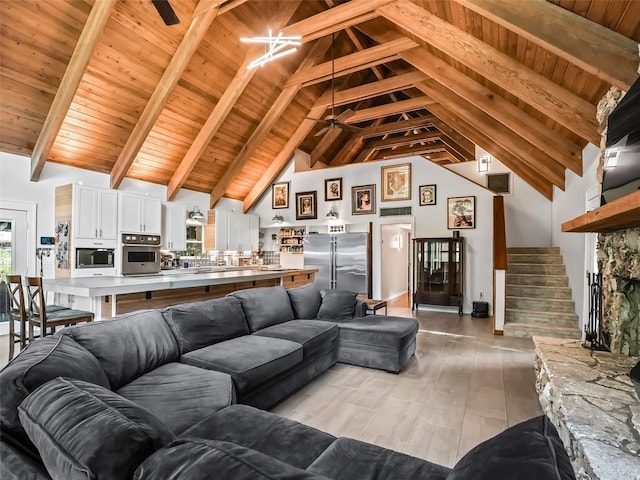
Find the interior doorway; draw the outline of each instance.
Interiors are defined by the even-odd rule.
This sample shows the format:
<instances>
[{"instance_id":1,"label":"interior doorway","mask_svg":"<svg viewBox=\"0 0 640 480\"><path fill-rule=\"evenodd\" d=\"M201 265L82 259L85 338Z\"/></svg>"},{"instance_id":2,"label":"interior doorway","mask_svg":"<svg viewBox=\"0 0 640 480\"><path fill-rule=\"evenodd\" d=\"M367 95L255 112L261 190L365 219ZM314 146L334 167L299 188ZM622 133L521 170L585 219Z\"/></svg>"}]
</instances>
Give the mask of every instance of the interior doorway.
<instances>
[{"instance_id":1,"label":"interior doorway","mask_svg":"<svg viewBox=\"0 0 640 480\"><path fill-rule=\"evenodd\" d=\"M399 223L395 224L381 224L381 293L382 299L393 302L395 306L410 307L410 299L412 263L411 249L412 241L412 225L407 223Z\"/></svg>"},{"instance_id":2,"label":"interior doorway","mask_svg":"<svg viewBox=\"0 0 640 480\"><path fill-rule=\"evenodd\" d=\"M0 211L0 276L4 279L5 275L12 274L27 275L28 269L27 249L25 247L27 240L28 212L23 210L2 209ZM0 335L4 335L8 334L9 328L8 322L9 318L7 312L0 312Z\"/></svg>"}]
</instances>

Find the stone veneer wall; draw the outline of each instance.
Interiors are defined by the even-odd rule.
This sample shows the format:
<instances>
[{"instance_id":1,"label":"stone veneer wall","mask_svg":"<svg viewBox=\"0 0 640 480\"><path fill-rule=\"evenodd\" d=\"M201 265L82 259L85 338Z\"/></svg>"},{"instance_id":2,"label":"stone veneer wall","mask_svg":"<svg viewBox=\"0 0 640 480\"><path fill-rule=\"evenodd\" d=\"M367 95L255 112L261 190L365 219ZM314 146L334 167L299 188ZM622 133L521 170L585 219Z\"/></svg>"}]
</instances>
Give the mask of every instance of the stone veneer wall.
<instances>
[{"instance_id":1,"label":"stone veneer wall","mask_svg":"<svg viewBox=\"0 0 640 480\"><path fill-rule=\"evenodd\" d=\"M598 240L598 267L602 274L603 290L603 329L610 334L611 342L611 351L619 354L630 355L640 355L640 228L633 228L610 233L600 234Z\"/></svg>"}]
</instances>

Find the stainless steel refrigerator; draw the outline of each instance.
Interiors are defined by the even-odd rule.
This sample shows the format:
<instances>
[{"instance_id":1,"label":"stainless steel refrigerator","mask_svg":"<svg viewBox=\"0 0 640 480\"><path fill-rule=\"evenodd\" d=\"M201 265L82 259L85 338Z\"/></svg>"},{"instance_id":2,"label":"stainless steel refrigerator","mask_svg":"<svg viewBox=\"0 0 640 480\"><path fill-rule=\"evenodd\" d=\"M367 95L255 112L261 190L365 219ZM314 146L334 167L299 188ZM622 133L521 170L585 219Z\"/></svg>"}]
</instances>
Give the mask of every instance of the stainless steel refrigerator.
<instances>
[{"instance_id":1,"label":"stainless steel refrigerator","mask_svg":"<svg viewBox=\"0 0 640 480\"><path fill-rule=\"evenodd\" d=\"M368 233L346 233L344 234L306 234L303 239L304 268L316 268L320 271L315 275L314 283L321 289L340 289L369 295L369 284Z\"/></svg>"}]
</instances>

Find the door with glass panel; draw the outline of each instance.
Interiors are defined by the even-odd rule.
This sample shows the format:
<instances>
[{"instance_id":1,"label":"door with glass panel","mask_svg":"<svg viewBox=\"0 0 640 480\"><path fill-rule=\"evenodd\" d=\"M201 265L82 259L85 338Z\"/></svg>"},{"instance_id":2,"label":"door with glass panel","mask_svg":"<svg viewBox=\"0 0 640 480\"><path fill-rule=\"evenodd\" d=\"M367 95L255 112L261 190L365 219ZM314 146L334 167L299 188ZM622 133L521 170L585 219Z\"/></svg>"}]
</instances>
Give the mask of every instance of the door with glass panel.
<instances>
[{"instance_id":1,"label":"door with glass panel","mask_svg":"<svg viewBox=\"0 0 640 480\"><path fill-rule=\"evenodd\" d=\"M7 274L18 274L24 277L27 273L27 253L26 249L27 241L27 212L22 210L0 209L0 277L3 281ZM9 333L8 324L9 316L8 314L10 307L5 289L5 284L0 287L0 335L5 335Z\"/></svg>"}]
</instances>

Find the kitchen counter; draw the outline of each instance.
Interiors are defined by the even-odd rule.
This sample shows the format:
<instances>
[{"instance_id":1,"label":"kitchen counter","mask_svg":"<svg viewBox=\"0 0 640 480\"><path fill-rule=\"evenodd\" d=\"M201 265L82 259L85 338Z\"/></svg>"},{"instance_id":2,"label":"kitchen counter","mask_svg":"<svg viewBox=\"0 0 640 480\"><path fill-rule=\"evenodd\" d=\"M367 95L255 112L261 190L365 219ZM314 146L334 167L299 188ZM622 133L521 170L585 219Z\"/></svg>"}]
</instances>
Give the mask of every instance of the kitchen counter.
<instances>
[{"instance_id":1,"label":"kitchen counter","mask_svg":"<svg viewBox=\"0 0 640 480\"><path fill-rule=\"evenodd\" d=\"M232 291L245 288L281 285L287 288L313 282L316 269L284 270L256 270L261 267L211 267L226 269L222 271L205 272L195 269L175 270L166 275L161 274L145 276L122 277L106 276L44 279L44 290L56 294L55 303L91 310L98 319L105 318L130 311L148 308L159 308L173 304L223 296Z\"/></svg>"}]
</instances>

